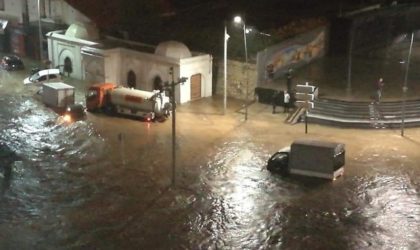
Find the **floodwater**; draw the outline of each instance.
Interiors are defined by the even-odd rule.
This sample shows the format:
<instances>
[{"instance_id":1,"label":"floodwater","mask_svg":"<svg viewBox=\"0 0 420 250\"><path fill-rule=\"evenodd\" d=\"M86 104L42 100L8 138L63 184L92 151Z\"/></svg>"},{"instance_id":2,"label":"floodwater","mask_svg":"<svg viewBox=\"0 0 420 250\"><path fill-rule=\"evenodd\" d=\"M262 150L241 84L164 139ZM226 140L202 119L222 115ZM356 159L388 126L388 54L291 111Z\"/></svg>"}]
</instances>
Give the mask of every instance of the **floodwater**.
<instances>
[{"instance_id":1,"label":"floodwater","mask_svg":"<svg viewBox=\"0 0 420 250\"><path fill-rule=\"evenodd\" d=\"M255 104L249 108L249 120L245 123L241 122L242 114L231 111L241 104L230 103L228 115L222 116L219 109L213 107L213 98L180 106L177 116L177 143L176 186L171 186L171 121L150 124L134 120L89 113L86 120L70 124L60 123L58 116L33 98L36 88L22 85L19 79L23 76L15 72L3 73L0 88L0 141L17 155L12 160L12 173L10 177L0 179L2 183L0 195L0 249L420 249L420 129L407 129L405 137L400 137L398 130L355 130L309 125L309 136L346 143L346 168L344 176L333 182L314 179L271 175L265 168L265 161L278 149L288 145L296 138L305 137L303 124L292 126L283 123L284 114L272 115L268 105Z\"/></svg>"}]
</instances>

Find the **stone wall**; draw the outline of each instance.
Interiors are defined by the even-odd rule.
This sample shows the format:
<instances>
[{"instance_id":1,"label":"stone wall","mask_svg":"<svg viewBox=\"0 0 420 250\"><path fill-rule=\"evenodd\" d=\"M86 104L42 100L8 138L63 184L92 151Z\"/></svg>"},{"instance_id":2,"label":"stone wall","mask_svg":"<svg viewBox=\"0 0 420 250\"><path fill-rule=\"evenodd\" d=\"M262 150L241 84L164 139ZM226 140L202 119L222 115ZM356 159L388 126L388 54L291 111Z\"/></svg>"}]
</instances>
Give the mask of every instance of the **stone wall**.
<instances>
[{"instance_id":1,"label":"stone wall","mask_svg":"<svg viewBox=\"0 0 420 250\"><path fill-rule=\"evenodd\" d=\"M246 98L247 73L246 68L247 70L246 63L232 60L228 60L227 65L227 97L245 100ZM256 87L257 78L256 65L254 64L249 64L248 76L248 100L254 100L254 91ZM217 62L218 66L217 79L215 91L216 91L216 95L224 96L224 63L222 59Z\"/></svg>"}]
</instances>

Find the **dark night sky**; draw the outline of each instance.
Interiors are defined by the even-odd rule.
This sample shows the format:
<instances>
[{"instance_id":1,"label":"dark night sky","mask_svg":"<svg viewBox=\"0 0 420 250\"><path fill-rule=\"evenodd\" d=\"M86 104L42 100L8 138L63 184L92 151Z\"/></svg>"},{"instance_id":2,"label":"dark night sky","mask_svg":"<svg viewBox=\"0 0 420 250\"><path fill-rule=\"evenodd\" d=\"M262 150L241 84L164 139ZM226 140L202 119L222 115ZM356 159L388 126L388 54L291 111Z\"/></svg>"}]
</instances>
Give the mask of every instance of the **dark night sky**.
<instances>
[{"instance_id":1,"label":"dark night sky","mask_svg":"<svg viewBox=\"0 0 420 250\"><path fill-rule=\"evenodd\" d=\"M165 14L176 14L171 16L173 18L183 18L186 20L194 20L198 22L209 20L216 22L226 19L235 14L240 13L246 16L248 21L259 25L266 26L277 25L284 21L299 16L308 16L319 15L324 12L328 13L338 11L340 4L345 8L352 6L364 5L387 1L389 0L279 0L152 0L139 0L135 1L131 0L91 0L87 1L73 0L66 0L71 4L91 18L95 20L101 28L108 28L115 24L121 23L126 19L134 21L149 18L156 16L165 16ZM134 16L127 16L131 14Z\"/></svg>"},{"instance_id":2,"label":"dark night sky","mask_svg":"<svg viewBox=\"0 0 420 250\"><path fill-rule=\"evenodd\" d=\"M263 31L272 30L300 18L305 18L335 15L340 10L349 10L368 5L378 3L390 2L390 0L152 0L91 0L87 1L73 0L65 0L92 19L102 31L116 36L121 35L121 29L129 34L130 39L153 44L170 39L182 41L193 49L214 53L218 53L220 49L220 40L223 35L224 22L231 23L232 17L238 14L246 18L246 23Z\"/></svg>"},{"instance_id":3,"label":"dark night sky","mask_svg":"<svg viewBox=\"0 0 420 250\"><path fill-rule=\"evenodd\" d=\"M217 23L230 18L234 15L240 13L246 17L247 21L264 29L280 25L294 18L305 16L309 17L314 16L337 13L340 8L347 9L356 8L365 5L388 2L392 0L152 0L91 0L87 1L73 0L65 0L95 21L100 28L111 29L119 24L126 25L131 22L136 23L139 28L145 28L138 25L147 25L148 20L151 25L155 25L158 21L153 19L173 20L175 19L189 21L193 20L197 24L212 22Z\"/></svg>"}]
</instances>

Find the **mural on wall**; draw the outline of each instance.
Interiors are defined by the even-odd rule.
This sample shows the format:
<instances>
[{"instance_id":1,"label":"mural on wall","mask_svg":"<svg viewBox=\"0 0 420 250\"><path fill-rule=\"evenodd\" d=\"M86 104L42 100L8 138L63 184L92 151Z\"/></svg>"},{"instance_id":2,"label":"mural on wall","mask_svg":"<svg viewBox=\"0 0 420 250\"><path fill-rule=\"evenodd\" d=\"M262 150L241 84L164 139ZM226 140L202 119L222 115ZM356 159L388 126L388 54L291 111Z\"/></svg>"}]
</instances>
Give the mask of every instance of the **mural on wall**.
<instances>
[{"instance_id":1,"label":"mural on wall","mask_svg":"<svg viewBox=\"0 0 420 250\"><path fill-rule=\"evenodd\" d=\"M323 55L325 50L326 30L324 29L311 32L289 40L268 49L267 51L258 53L258 75L259 82L269 81L278 77L279 77L290 68L299 65L307 64L314 59Z\"/></svg>"},{"instance_id":2,"label":"mural on wall","mask_svg":"<svg viewBox=\"0 0 420 250\"><path fill-rule=\"evenodd\" d=\"M320 56L320 53L324 46L325 34L324 32L321 32L314 40L307 44L299 45L294 45L285 48L279 51L272 55L271 59L267 63L266 68L268 69L270 74L273 75L277 72L283 70L287 67L301 62L302 61L308 62L317 57Z\"/></svg>"}]
</instances>

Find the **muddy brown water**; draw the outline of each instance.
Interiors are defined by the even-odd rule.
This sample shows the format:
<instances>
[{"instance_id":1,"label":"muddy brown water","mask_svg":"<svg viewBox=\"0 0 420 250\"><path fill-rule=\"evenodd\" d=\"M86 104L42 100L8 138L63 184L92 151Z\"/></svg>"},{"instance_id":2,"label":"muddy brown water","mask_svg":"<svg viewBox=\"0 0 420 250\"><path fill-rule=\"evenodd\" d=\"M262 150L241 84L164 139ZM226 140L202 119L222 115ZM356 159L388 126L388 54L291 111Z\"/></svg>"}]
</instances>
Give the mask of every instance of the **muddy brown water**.
<instances>
[{"instance_id":1,"label":"muddy brown water","mask_svg":"<svg viewBox=\"0 0 420 250\"><path fill-rule=\"evenodd\" d=\"M176 185L171 187L171 123L146 123L135 120L89 113L86 120L70 124L59 124L57 115L33 98L36 88L23 86L19 80L22 76L16 72L2 75L0 86L0 142L6 144L20 158L13 162L13 171L9 180L1 179L0 206L0 249L329 249L420 249L420 129L406 129L406 137L401 137L398 130L365 130L343 129L309 124L309 135L304 135L304 125L300 124L293 126L284 124L284 114L271 115L271 106L255 104L250 107L249 120L244 124L242 114L235 112L241 103L230 101L228 115L222 116L220 106L211 98L179 107L177 115L177 154ZM285 178L270 174L265 168L265 162L275 151L302 137L307 137L338 141L346 144L346 163L344 176L334 182L294 177Z\"/></svg>"}]
</instances>

